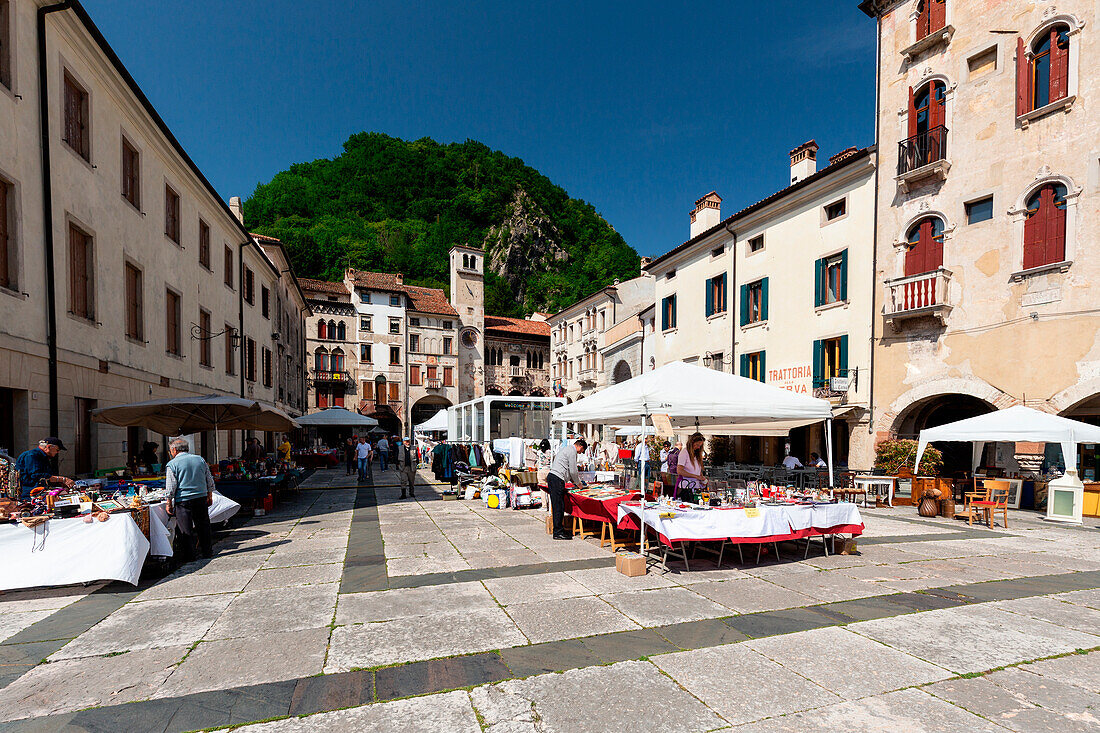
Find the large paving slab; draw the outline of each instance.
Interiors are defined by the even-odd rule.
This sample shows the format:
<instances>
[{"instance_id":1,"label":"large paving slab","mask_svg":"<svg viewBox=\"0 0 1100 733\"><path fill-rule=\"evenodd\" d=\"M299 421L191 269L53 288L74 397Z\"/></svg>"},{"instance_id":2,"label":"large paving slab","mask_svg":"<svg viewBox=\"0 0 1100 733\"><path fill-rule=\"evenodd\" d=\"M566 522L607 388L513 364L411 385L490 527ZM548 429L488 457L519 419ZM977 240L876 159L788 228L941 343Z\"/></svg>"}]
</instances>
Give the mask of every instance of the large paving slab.
<instances>
[{"instance_id":1,"label":"large paving slab","mask_svg":"<svg viewBox=\"0 0 1100 733\"><path fill-rule=\"evenodd\" d=\"M188 598L159 600L127 604L50 656L50 661L136 650L192 644L202 638L233 599L232 593Z\"/></svg>"},{"instance_id":2,"label":"large paving slab","mask_svg":"<svg viewBox=\"0 0 1100 733\"><path fill-rule=\"evenodd\" d=\"M515 603L528 603L547 600L593 595L591 590L565 572L559 572L515 577L497 578L484 581L485 586L501 605L508 606Z\"/></svg>"},{"instance_id":3,"label":"large paving slab","mask_svg":"<svg viewBox=\"0 0 1100 733\"><path fill-rule=\"evenodd\" d=\"M649 627L707 618L718 618L729 614L729 609L685 588L675 587L629 592L605 595L603 599L641 626Z\"/></svg>"},{"instance_id":4,"label":"large paving slab","mask_svg":"<svg viewBox=\"0 0 1100 733\"><path fill-rule=\"evenodd\" d=\"M875 695L906 687L938 681L952 676L951 672L839 627L830 627L745 642L747 646L786 668L792 670L845 699L853 699ZM847 674L842 672L846 664L859 673Z\"/></svg>"},{"instance_id":5,"label":"large paving slab","mask_svg":"<svg viewBox=\"0 0 1100 733\"><path fill-rule=\"evenodd\" d=\"M246 569L202 574L178 572L153 585L133 599L138 602L207 595L222 593L235 593L244 589L256 574L254 570Z\"/></svg>"},{"instance_id":6,"label":"large paving slab","mask_svg":"<svg viewBox=\"0 0 1100 733\"><path fill-rule=\"evenodd\" d=\"M485 733L602 733L611 730L621 733L695 733L725 728L727 723L647 662L623 662L605 667L592 667L504 682L476 688L470 693L473 703L485 725Z\"/></svg>"},{"instance_id":7,"label":"large paving slab","mask_svg":"<svg viewBox=\"0 0 1100 733\"><path fill-rule=\"evenodd\" d=\"M783 609L814 604L816 599L802 593L759 578L749 577L739 579L691 584L689 588L737 613L748 613Z\"/></svg>"},{"instance_id":8,"label":"large paving slab","mask_svg":"<svg viewBox=\"0 0 1100 733\"><path fill-rule=\"evenodd\" d=\"M742 642L722 646L651 657L651 661L678 683L732 724L744 724L769 716L793 713L842 701L840 696L812 682L791 669L776 663Z\"/></svg>"},{"instance_id":9,"label":"large paving slab","mask_svg":"<svg viewBox=\"0 0 1100 733\"><path fill-rule=\"evenodd\" d=\"M321 672L331 629L325 628L273 633L256 637L200 642L156 692L155 697L162 698L310 676Z\"/></svg>"},{"instance_id":10,"label":"large paving slab","mask_svg":"<svg viewBox=\"0 0 1100 733\"><path fill-rule=\"evenodd\" d=\"M1100 637L1068 629L984 605L942 609L894 618L886 618L850 624L849 629L959 674L984 671L1001 666L1091 647L1100 643Z\"/></svg>"},{"instance_id":11,"label":"large paving slab","mask_svg":"<svg viewBox=\"0 0 1100 733\"><path fill-rule=\"evenodd\" d=\"M52 615L55 611L54 609L34 610L17 612L0 609L0 641L4 641L28 627Z\"/></svg>"},{"instance_id":12,"label":"large paving slab","mask_svg":"<svg viewBox=\"0 0 1100 733\"><path fill-rule=\"evenodd\" d=\"M205 635L206 640L258 636L282 632L317 628L331 624L336 606L337 587L335 583L320 584L242 592L236 596Z\"/></svg>"},{"instance_id":13,"label":"large paving slab","mask_svg":"<svg viewBox=\"0 0 1100 733\"><path fill-rule=\"evenodd\" d=\"M333 630L325 672L327 673L483 651L526 644L526 638L501 608L476 609L457 615L438 614L404 618L382 622L339 626Z\"/></svg>"},{"instance_id":14,"label":"large paving slab","mask_svg":"<svg viewBox=\"0 0 1100 733\"><path fill-rule=\"evenodd\" d=\"M330 712L233 728L244 733L343 733L347 731L383 731L395 733L480 733L481 729L467 693L461 690L422 697L368 705Z\"/></svg>"},{"instance_id":15,"label":"large paving slab","mask_svg":"<svg viewBox=\"0 0 1100 733\"><path fill-rule=\"evenodd\" d=\"M506 611L528 639L534 643L638 629L638 625L602 599L589 596L536 601L531 603L516 603L507 607Z\"/></svg>"},{"instance_id":16,"label":"large paving slab","mask_svg":"<svg viewBox=\"0 0 1100 733\"><path fill-rule=\"evenodd\" d=\"M336 624L346 624L376 622L416 616L460 614L472 610L497 608L497 603L481 582L474 581L417 588L406 588L358 593L346 593L339 596L336 618Z\"/></svg>"},{"instance_id":17,"label":"large paving slab","mask_svg":"<svg viewBox=\"0 0 1100 733\"><path fill-rule=\"evenodd\" d=\"M0 720L42 716L94 706L113 705L150 697L173 672L174 667L188 651L188 646L171 646L154 649L143 649L107 657L70 659L39 665L5 688L3 692L4 703L0 708Z\"/></svg>"}]
</instances>

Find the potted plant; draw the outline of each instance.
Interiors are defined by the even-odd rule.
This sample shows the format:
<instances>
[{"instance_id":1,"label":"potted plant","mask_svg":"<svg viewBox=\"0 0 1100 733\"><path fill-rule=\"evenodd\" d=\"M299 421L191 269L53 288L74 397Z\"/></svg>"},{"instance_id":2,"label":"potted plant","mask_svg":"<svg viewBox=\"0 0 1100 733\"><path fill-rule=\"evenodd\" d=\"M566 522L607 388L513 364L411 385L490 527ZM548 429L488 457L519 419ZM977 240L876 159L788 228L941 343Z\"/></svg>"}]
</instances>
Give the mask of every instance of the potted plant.
<instances>
[{"instance_id":1,"label":"potted plant","mask_svg":"<svg viewBox=\"0 0 1100 733\"><path fill-rule=\"evenodd\" d=\"M918 441L903 439L890 439L876 445L875 469L877 473L911 479L911 500L915 503L920 502L919 512L925 516L934 516L940 512L939 498L951 496L950 479L938 478L944 462L941 452L931 445L927 446L917 471L913 473L912 468L918 445ZM934 494L925 506L925 493L930 488L934 490ZM953 515L953 506L948 509Z\"/></svg>"}]
</instances>

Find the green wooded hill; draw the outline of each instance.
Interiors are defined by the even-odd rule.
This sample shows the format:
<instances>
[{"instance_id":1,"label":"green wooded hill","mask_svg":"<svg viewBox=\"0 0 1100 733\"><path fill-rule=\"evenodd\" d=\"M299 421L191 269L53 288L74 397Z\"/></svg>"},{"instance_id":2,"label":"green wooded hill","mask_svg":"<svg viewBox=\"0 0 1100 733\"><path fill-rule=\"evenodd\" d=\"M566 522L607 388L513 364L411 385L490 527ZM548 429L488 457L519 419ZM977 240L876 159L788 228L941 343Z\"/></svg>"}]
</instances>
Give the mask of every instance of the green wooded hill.
<instances>
[{"instance_id":1,"label":"green wooded hill","mask_svg":"<svg viewBox=\"0 0 1100 733\"><path fill-rule=\"evenodd\" d=\"M258 188L243 206L249 230L282 239L299 276L338 281L347 267L404 274L407 283L448 289L448 249L457 243L486 249L486 313L517 316L536 310L555 312L615 280L635 277L639 271L639 256L590 204L570 197L563 189L520 160L472 140L444 145L427 138L410 142L375 132L351 135L338 157L294 165Z\"/></svg>"}]
</instances>

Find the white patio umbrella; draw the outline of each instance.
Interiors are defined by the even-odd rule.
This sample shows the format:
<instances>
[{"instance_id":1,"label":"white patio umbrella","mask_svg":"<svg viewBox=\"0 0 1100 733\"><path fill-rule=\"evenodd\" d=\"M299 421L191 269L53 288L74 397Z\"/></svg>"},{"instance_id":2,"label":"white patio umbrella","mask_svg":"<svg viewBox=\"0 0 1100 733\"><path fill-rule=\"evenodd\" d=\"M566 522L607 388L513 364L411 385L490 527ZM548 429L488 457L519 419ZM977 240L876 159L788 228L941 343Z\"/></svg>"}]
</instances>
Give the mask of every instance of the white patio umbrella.
<instances>
[{"instance_id":1,"label":"white patio umbrella","mask_svg":"<svg viewBox=\"0 0 1100 733\"><path fill-rule=\"evenodd\" d=\"M654 414L667 415L675 430L695 429L714 434L769 436L786 436L792 428L820 422L825 424L830 487L833 481L833 466L831 442L832 408L827 401L798 394L754 380L682 362L674 362L605 389L584 399L554 410L552 416L553 421L605 424L639 417L641 433L645 434L647 420ZM644 489L645 481L645 464L641 468L641 484L643 491L641 550L645 553Z\"/></svg>"},{"instance_id":2,"label":"white patio umbrella","mask_svg":"<svg viewBox=\"0 0 1100 733\"><path fill-rule=\"evenodd\" d=\"M298 426L294 419L279 409L253 400L223 395L212 394L202 396L160 399L96 409L92 411L92 421L123 427L143 427L168 436L181 435L210 430L214 431L215 449L215 462L219 459L217 430L235 430L288 431Z\"/></svg>"},{"instance_id":3,"label":"white patio umbrella","mask_svg":"<svg viewBox=\"0 0 1100 733\"><path fill-rule=\"evenodd\" d=\"M921 431L914 466L918 466L928 443L943 441L972 442L972 468L977 468L985 442L1033 442L1058 443L1061 447L1067 470L1077 470L1077 445L1081 443L1100 443L1100 427L1018 405L1012 407Z\"/></svg>"},{"instance_id":4,"label":"white patio umbrella","mask_svg":"<svg viewBox=\"0 0 1100 733\"><path fill-rule=\"evenodd\" d=\"M376 419L339 407L326 409L297 418L297 422L304 427L374 427L379 424Z\"/></svg>"}]
</instances>

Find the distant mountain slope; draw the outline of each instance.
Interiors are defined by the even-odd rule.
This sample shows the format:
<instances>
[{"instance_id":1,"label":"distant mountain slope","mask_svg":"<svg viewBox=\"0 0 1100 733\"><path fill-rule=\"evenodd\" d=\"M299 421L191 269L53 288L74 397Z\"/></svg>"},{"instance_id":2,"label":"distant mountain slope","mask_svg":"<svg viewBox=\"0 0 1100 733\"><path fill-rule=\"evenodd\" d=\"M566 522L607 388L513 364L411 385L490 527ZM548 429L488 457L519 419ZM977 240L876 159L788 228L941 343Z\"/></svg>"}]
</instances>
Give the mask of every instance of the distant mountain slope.
<instances>
[{"instance_id":1,"label":"distant mountain slope","mask_svg":"<svg viewBox=\"0 0 1100 733\"><path fill-rule=\"evenodd\" d=\"M428 138L410 142L382 134L362 132L349 137L340 156L295 165L259 186L243 206L248 229L282 239L299 276L338 280L346 267L403 274L409 283L447 288L449 280L447 250L456 243L486 248L486 312L516 316L536 310L554 312L616 280L638 275L639 256L590 204L574 198L524 162L474 141L442 145Z\"/></svg>"}]
</instances>

